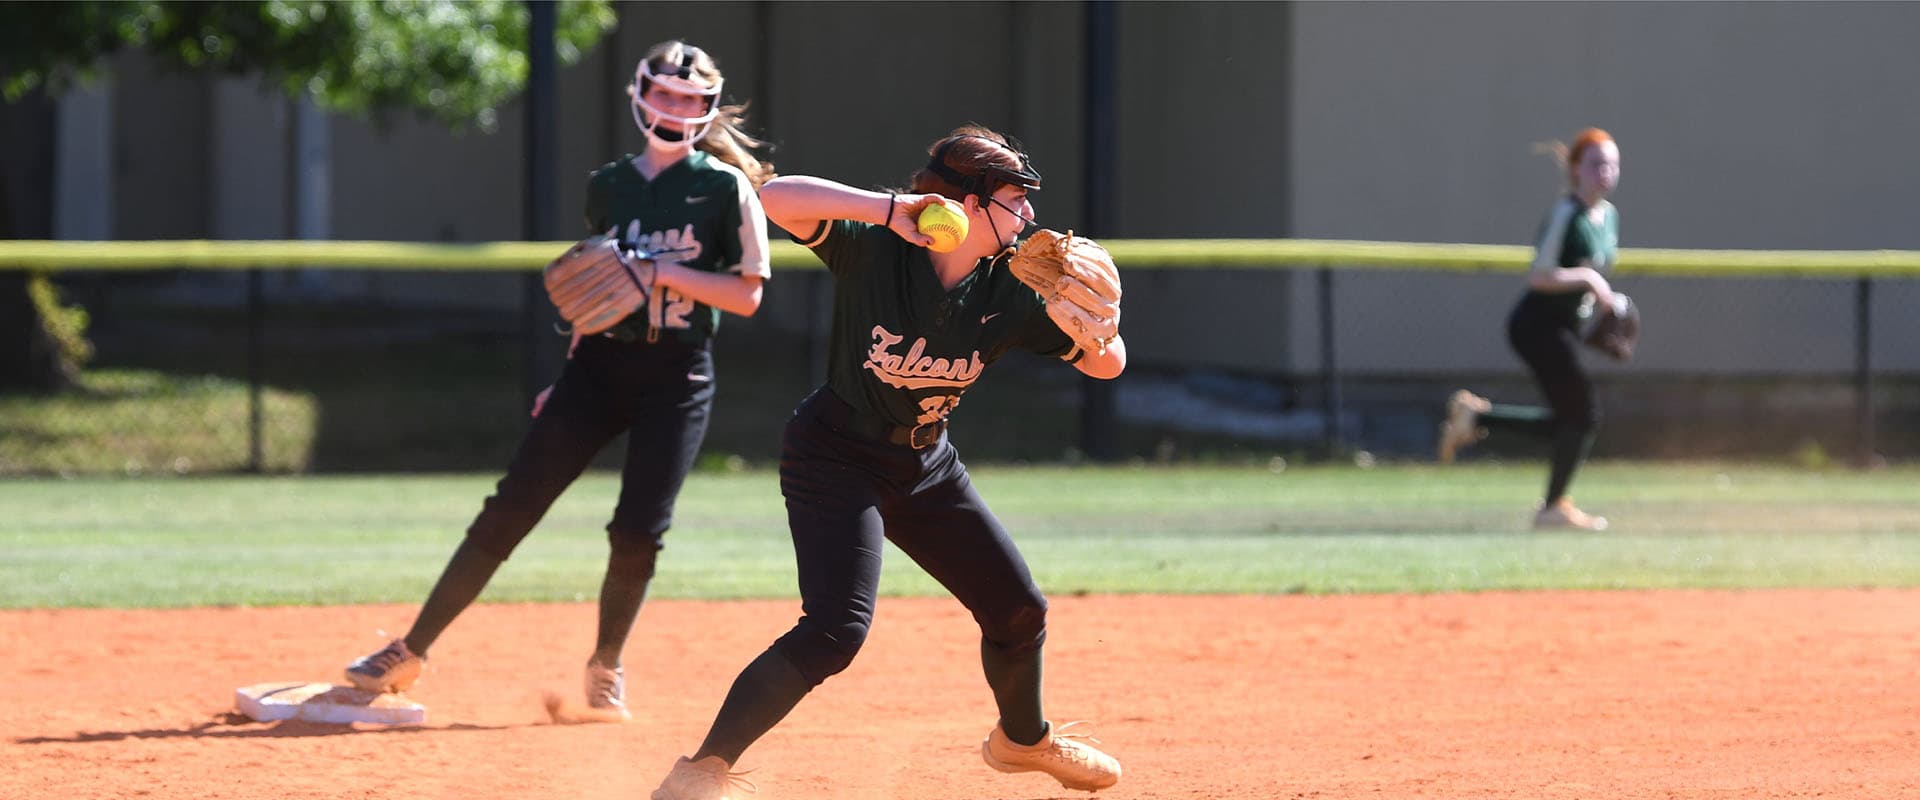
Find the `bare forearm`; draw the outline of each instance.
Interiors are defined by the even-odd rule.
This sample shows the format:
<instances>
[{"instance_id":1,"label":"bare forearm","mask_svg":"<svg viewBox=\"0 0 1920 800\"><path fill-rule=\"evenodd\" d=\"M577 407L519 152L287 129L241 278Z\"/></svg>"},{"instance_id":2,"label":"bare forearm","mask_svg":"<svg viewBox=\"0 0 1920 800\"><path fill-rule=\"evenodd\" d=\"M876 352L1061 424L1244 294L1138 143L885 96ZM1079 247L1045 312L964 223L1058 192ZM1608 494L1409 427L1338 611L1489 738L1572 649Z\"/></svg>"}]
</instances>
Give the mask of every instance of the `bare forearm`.
<instances>
[{"instance_id":1,"label":"bare forearm","mask_svg":"<svg viewBox=\"0 0 1920 800\"><path fill-rule=\"evenodd\" d=\"M849 220L885 225L890 210L888 193L860 189L827 179L802 175L777 177L762 187L760 197L768 218L788 231L801 235L825 220Z\"/></svg>"},{"instance_id":2,"label":"bare forearm","mask_svg":"<svg viewBox=\"0 0 1920 800\"><path fill-rule=\"evenodd\" d=\"M745 317L753 316L760 305L763 294L763 281L758 277L749 277L726 273L715 273L692 269L673 262L662 262L656 265L656 285L675 290L683 296L726 312Z\"/></svg>"}]
</instances>

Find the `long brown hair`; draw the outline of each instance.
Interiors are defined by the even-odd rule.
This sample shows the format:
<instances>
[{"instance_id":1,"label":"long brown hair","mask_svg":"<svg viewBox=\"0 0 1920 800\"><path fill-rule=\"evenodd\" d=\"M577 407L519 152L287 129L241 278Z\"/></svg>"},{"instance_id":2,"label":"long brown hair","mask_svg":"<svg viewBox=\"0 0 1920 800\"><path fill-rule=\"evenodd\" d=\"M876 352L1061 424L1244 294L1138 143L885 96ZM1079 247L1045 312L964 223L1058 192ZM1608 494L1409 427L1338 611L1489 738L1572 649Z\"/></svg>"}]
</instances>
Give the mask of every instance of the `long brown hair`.
<instances>
[{"instance_id":1,"label":"long brown hair","mask_svg":"<svg viewBox=\"0 0 1920 800\"><path fill-rule=\"evenodd\" d=\"M748 177L756 190L776 175L773 162L760 160L752 151L769 147L768 143L744 133L747 102L735 105L720 105L711 129L694 146L738 169ZM656 72L670 72L691 57L692 76L709 87L720 85L723 77L715 59L703 49L680 40L670 40L651 46L643 60L651 63ZM625 88L630 99L641 89L631 83Z\"/></svg>"}]
</instances>

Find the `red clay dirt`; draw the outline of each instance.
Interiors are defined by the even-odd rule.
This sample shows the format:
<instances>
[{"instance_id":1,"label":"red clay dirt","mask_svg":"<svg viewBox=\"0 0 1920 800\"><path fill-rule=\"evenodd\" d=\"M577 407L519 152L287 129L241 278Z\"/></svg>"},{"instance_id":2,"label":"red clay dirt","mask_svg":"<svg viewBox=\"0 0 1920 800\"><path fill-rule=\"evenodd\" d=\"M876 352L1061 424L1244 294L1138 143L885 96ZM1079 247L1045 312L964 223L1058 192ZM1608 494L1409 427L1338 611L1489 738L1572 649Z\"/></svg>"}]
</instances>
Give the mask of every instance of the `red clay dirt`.
<instances>
[{"instance_id":1,"label":"red clay dirt","mask_svg":"<svg viewBox=\"0 0 1920 800\"><path fill-rule=\"evenodd\" d=\"M1833 591L1545 593L1314 597L1055 597L1047 659L1047 703L1054 720L1088 719L1127 774L1099 798L1920 798L1920 591ZM410 695L430 707L426 725L400 728L252 722L231 712L235 687L273 680L332 680L348 660L381 644L375 629L404 629L413 606L155 611L32 610L1 613L0 798L196 800L211 798L458 798L463 800L645 798L678 755L695 748L735 673L797 617L797 602L650 602L628 647L629 694L637 716L629 725L547 725L540 690L576 692L594 628L591 604L475 606L435 645L431 670ZM742 759L767 800L958 800L1079 796L1036 774L1002 775L983 766L976 751L995 714L977 664L977 631L953 600L883 599L870 643L850 671L827 682Z\"/></svg>"}]
</instances>

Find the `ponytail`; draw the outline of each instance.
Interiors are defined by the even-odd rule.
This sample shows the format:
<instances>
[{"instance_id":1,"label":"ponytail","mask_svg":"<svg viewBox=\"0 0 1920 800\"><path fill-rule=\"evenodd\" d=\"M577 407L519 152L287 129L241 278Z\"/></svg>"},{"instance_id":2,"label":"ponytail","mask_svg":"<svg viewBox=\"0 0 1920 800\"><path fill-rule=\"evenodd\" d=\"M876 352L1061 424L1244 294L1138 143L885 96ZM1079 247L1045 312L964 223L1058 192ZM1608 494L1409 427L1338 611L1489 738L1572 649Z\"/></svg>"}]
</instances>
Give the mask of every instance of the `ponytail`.
<instances>
[{"instance_id":1,"label":"ponytail","mask_svg":"<svg viewBox=\"0 0 1920 800\"><path fill-rule=\"evenodd\" d=\"M775 177L774 165L769 161L761 161L752 151L766 147L767 143L745 133L742 129L747 104L721 106L711 130L696 143L696 147L740 170L751 182L756 191L765 183Z\"/></svg>"}]
</instances>

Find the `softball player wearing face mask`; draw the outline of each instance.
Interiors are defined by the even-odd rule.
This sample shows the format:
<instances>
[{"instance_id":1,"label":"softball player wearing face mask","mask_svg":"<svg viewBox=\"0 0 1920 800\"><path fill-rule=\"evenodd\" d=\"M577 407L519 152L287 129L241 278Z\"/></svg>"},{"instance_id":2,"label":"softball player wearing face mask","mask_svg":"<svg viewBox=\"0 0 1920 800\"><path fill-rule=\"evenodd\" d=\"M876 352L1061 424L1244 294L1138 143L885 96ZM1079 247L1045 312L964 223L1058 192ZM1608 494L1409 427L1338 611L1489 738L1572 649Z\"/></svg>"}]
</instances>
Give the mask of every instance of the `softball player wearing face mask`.
<instances>
[{"instance_id":1,"label":"softball player wearing face mask","mask_svg":"<svg viewBox=\"0 0 1920 800\"><path fill-rule=\"evenodd\" d=\"M769 216L825 262L836 280L828 382L802 401L785 430L780 475L797 562L804 617L739 674L698 751L678 761L653 796L653 800L723 800L734 796L732 767L746 749L787 715L813 687L848 667L864 642L874 615L884 539L894 543L965 605L981 627L981 661L999 718L981 746L988 765L1005 772L1042 771L1071 789L1096 790L1118 782L1121 766L1082 733L1047 722L1041 704L1041 657L1049 607L1012 540L977 492L946 433L949 415L988 365L1015 347L1067 360L1086 375L1112 379L1125 368L1125 344L1116 337L1097 353L1080 350L1047 315L1041 297L1008 274L1008 248L1034 215L1029 195L1041 178L1003 136L985 128L967 127L934 143L908 194L863 191L831 180L793 175L769 182L762 194ZM969 221L966 237L951 252L933 253L914 222L920 210L944 197L960 202Z\"/></svg>"},{"instance_id":2,"label":"softball player wearing face mask","mask_svg":"<svg viewBox=\"0 0 1920 800\"><path fill-rule=\"evenodd\" d=\"M706 433L715 387L710 344L724 311L750 317L758 308L769 267L764 215L755 190L774 173L750 153L761 143L741 132L742 107L720 105L722 75L706 51L672 40L652 47L638 66L628 98L647 147L593 172L586 189L587 231L613 234L634 251L653 255L653 282L642 308L601 335L574 337L561 378L536 399L532 423L494 494L487 498L407 634L348 666L345 677L360 689L403 691L419 677L431 644L475 599L499 567L598 452L623 431L629 435L619 500L607 529L611 551L600 595L597 639L586 668L586 705L608 721L628 720L621 656L648 587L676 499Z\"/></svg>"}]
</instances>

